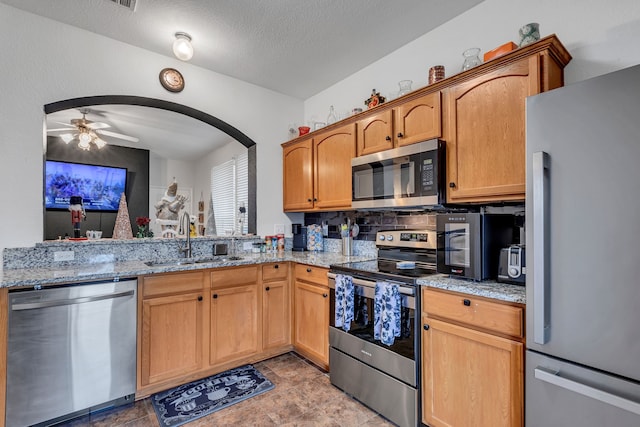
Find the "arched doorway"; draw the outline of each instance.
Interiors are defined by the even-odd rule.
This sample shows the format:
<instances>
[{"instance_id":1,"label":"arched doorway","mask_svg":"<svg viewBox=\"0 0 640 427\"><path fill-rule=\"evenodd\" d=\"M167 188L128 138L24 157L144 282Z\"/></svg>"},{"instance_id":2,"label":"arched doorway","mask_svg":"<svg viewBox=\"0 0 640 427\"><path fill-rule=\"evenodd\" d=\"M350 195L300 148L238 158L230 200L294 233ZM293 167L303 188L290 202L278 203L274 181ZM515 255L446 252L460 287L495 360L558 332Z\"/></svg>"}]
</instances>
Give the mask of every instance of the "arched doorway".
<instances>
[{"instance_id":1,"label":"arched doorway","mask_svg":"<svg viewBox=\"0 0 640 427\"><path fill-rule=\"evenodd\" d=\"M257 229L256 204L256 143L250 138L238 129L214 116L194 108L173 102L159 99L136 96L122 95L102 95L76 98L54 102L44 105L44 113L48 114L69 109L101 105L133 105L161 109L188 116L214 127L225 133L246 147L248 154L248 189L247 224L249 233L255 234Z\"/></svg>"}]
</instances>

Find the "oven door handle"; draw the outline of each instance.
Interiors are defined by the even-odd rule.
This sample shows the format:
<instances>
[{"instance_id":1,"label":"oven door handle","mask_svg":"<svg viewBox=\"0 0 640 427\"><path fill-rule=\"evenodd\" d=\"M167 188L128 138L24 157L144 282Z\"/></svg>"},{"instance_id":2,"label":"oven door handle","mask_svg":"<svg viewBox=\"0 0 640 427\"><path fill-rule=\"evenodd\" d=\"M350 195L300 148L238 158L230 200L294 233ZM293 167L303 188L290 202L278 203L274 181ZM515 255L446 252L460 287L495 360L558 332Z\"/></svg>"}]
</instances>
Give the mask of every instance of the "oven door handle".
<instances>
[{"instance_id":1,"label":"oven door handle","mask_svg":"<svg viewBox=\"0 0 640 427\"><path fill-rule=\"evenodd\" d=\"M365 280L352 277L354 285L360 286L365 288L369 288L375 291L375 286L376 282L374 281ZM399 284L399 294L415 297L415 288L406 287ZM329 282L329 286L331 289L335 289L335 280L336 274L329 272L328 274ZM397 283L392 281L386 281L389 283Z\"/></svg>"}]
</instances>

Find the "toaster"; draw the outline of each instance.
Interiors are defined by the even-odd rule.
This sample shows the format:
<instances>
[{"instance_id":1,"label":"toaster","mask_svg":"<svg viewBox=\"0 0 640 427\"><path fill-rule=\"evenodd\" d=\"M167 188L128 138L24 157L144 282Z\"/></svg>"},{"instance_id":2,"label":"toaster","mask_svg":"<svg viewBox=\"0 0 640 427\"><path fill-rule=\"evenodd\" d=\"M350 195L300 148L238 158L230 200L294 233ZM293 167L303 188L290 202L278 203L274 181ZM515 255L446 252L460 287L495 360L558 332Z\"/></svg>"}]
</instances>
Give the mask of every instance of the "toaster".
<instances>
[{"instance_id":1,"label":"toaster","mask_svg":"<svg viewBox=\"0 0 640 427\"><path fill-rule=\"evenodd\" d=\"M525 260L526 258L524 245L513 245L501 249L500 253L497 279L499 282L503 282L521 285L525 285L526 271Z\"/></svg>"}]
</instances>

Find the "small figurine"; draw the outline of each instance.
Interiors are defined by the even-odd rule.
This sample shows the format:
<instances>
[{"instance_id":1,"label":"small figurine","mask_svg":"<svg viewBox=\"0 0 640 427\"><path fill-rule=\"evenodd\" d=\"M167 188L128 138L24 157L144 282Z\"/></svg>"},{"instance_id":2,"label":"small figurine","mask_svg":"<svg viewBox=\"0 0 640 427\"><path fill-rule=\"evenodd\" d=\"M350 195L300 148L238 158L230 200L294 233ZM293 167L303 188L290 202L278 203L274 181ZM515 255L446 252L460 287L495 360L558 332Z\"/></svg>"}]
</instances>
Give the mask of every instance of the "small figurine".
<instances>
[{"instance_id":1,"label":"small figurine","mask_svg":"<svg viewBox=\"0 0 640 427\"><path fill-rule=\"evenodd\" d=\"M80 229L80 225L81 221L86 220L86 214L84 209L82 196L71 196L70 199L69 209L71 212L71 221L73 224L74 234L74 238L81 238Z\"/></svg>"},{"instance_id":2,"label":"small figurine","mask_svg":"<svg viewBox=\"0 0 640 427\"><path fill-rule=\"evenodd\" d=\"M367 108L372 108L386 101L386 98L380 95L381 94L374 89L372 91L371 97L367 99L364 103L369 107Z\"/></svg>"},{"instance_id":3,"label":"small figurine","mask_svg":"<svg viewBox=\"0 0 640 427\"><path fill-rule=\"evenodd\" d=\"M178 195L177 194L178 185L174 178L173 183L169 185L163 197L154 206L156 210L156 222L161 225L162 231L162 237L175 237L177 233L178 218L179 212L182 208L187 200L186 196Z\"/></svg>"}]
</instances>

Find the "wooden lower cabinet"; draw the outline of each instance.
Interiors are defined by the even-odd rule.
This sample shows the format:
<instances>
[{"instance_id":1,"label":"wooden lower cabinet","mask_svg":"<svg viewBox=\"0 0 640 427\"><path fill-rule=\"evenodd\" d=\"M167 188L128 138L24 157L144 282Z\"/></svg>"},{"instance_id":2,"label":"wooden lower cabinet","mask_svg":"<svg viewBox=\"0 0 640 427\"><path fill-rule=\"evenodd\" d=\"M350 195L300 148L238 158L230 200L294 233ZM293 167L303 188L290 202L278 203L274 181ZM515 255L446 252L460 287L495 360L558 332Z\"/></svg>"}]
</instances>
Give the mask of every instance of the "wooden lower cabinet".
<instances>
[{"instance_id":1,"label":"wooden lower cabinet","mask_svg":"<svg viewBox=\"0 0 640 427\"><path fill-rule=\"evenodd\" d=\"M247 285L216 289L211 290L210 358L210 365L216 365L232 361L256 354L259 350L259 326L258 283Z\"/></svg>"},{"instance_id":2,"label":"wooden lower cabinet","mask_svg":"<svg viewBox=\"0 0 640 427\"><path fill-rule=\"evenodd\" d=\"M262 266L262 348L266 350L291 345L291 310L289 278L288 272L289 270L287 263L276 263Z\"/></svg>"},{"instance_id":3,"label":"wooden lower cabinet","mask_svg":"<svg viewBox=\"0 0 640 427\"><path fill-rule=\"evenodd\" d=\"M301 354L325 369L329 369L329 348L328 339L329 317L329 290L326 276L327 270L322 268L296 265L296 278L294 284L294 307L295 313L294 348ZM305 276L300 276L298 269L308 276L306 278L314 281L303 282ZM324 277L323 284L318 283L316 277Z\"/></svg>"},{"instance_id":4,"label":"wooden lower cabinet","mask_svg":"<svg viewBox=\"0 0 640 427\"><path fill-rule=\"evenodd\" d=\"M203 273L185 273L144 277L140 280L142 292L139 302L139 386L151 385L176 377L196 372L203 368L203 358L205 317L210 310L205 297Z\"/></svg>"},{"instance_id":5,"label":"wooden lower cabinet","mask_svg":"<svg viewBox=\"0 0 640 427\"><path fill-rule=\"evenodd\" d=\"M472 324L435 318L429 313L429 295L423 291L422 342L422 422L432 427L447 426L510 426L524 426L524 349L523 338L500 336L488 330L479 330ZM486 319L483 313L490 313L501 304L482 301L477 305L474 300L451 294L438 294L464 304L463 307L481 319ZM453 317L450 311L446 315Z\"/></svg>"}]
</instances>

